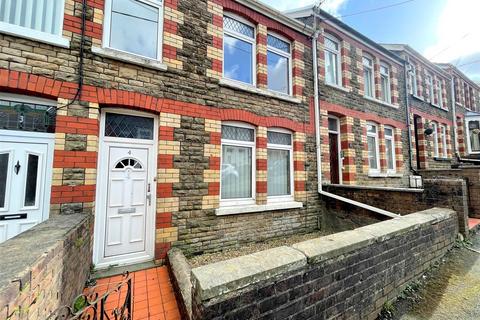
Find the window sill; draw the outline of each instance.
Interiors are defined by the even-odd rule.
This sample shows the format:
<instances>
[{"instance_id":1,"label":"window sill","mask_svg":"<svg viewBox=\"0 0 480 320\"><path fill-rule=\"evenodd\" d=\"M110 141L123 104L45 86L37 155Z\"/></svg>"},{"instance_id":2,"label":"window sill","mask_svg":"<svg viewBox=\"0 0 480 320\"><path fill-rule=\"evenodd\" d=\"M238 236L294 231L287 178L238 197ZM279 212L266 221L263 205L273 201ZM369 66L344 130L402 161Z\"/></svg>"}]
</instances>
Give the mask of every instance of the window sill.
<instances>
[{"instance_id":1,"label":"window sill","mask_svg":"<svg viewBox=\"0 0 480 320\"><path fill-rule=\"evenodd\" d=\"M430 103L432 106L436 108L447 112L449 111L448 108L445 108L438 105L439 104Z\"/></svg>"},{"instance_id":2,"label":"window sill","mask_svg":"<svg viewBox=\"0 0 480 320\"><path fill-rule=\"evenodd\" d=\"M144 67L158 70L163 71L167 71L167 65L164 64L156 60L146 58L142 58L138 56L122 52L107 48L103 48L97 47L92 46L92 53L93 53L102 57L118 60L125 62L130 63Z\"/></svg>"},{"instance_id":3,"label":"window sill","mask_svg":"<svg viewBox=\"0 0 480 320\"><path fill-rule=\"evenodd\" d=\"M399 173L370 173L369 172L368 177L373 178L399 178L403 177L403 174Z\"/></svg>"},{"instance_id":4,"label":"window sill","mask_svg":"<svg viewBox=\"0 0 480 320\"><path fill-rule=\"evenodd\" d=\"M332 84L325 82L325 85L332 88L345 92L350 92L350 90L342 86Z\"/></svg>"},{"instance_id":5,"label":"window sill","mask_svg":"<svg viewBox=\"0 0 480 320\"><path fill-rule=\"evenodd\" d=\"M60 35L55 35L44 32L39 31L28 28L15 25L3 22L0 22L0 32L13 36L17 36L44 43L65 48L70 48L70 41Z\"/></svg>"},{"instance_id":6,"label":"window sill","mask_svg":"<svg viewBox=\"0 0 480 320\"><path fill-rule=\"evenodd\" d=\"M220 86L228 87L233 89L237 89L265 96L272 97L277 99L294 103L299 104L301 103L301 100L288 95L272 91L258 88L252 85L244 84L240 82L224 78L219 81Z\"/></svg>"},{"instance_id":7,"label":"window sill","mask_svg":"<svg viewBox=\"0 0 480 320\"><path fill-rule=\"evenodd\" d=\"M382 105L396 109L400 108L399 107L398 105L394 105L378 99L367 96L364 96L364 98L370 101L378 103Z\"/></svg>"},{"instance_id":8,"label":"window sill","mask_svg":"<svg viewBox=\"0 0 480 320\"><path fill-rule=\"evenodd\" d=\"M450 158L440 157L434 157L434 159L433 157L434 161L443 162L449 162L453 159Z\"/></svg>"},{"instance_id":9,"label":"window sill","mask_svg":"<svg viewBox=\"0 0 480 320\"><path fill-rule=\"evenodd\" d=\"M250 205L230 207L223 207L216 209L215 214L218 216L231 215L238 214L253 213L266 211L281 210L300 208L304 207L302 202L290 201L292 202L274 203L270 203L263 205Z\"/></svg>"},{"instance_id":10,"label":"window sill","mask_svg":"<svg viewBox=\"0 0 480 320\"><path fill-rule=\"evenodd\" d=\"M421 101L425 101L426 100L422 97L418 96L414 94L411 94L413 98L414 98Z\"/></svg>"}]
</instances>

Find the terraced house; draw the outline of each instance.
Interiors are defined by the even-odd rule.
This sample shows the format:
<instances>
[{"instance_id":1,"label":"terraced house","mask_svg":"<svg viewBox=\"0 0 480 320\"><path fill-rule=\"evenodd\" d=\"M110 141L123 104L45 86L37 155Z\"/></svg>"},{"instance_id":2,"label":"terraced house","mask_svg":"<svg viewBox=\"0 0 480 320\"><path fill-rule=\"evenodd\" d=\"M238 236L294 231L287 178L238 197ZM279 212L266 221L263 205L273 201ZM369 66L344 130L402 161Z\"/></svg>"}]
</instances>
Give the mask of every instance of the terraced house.
<instances>
[{"instance_id":1,"label":"terraced house","mask_svg":"<svg viewBox=\"0 0 480 320\"><path fill-rule=\"evenodd\" d=\"M480 88L453 66L433 64L406 45L380 45L325 12L308 7L283 14L254 0L5 0L0 2L0 239L1 249L25 252L45 258L43 246L62 238L62 250L75 247L75 254L47 255L49 260L36 269L24 261L8 269L13 274L20 270L23 283L40 283L52 292L51 305L41 307L50 310L70 299L83 288L91 264L98 269L149 262L163 264L171 247L179 248L188 256L241 247L248 243L308 233L322 228L322 218L331 209L330 205L346 204L349 213L355 216L357 207L387 218L418 211L418 207L447 206L462 211L450 195L441 200L426 198L428 183L420 190L419 176L431 177L430 169L448 169L468 162L473 169L480 152ZM25 286L16 287L9 281L9 292L17 289L16 301L0 290L0 316L14 314L12 306L24 306ZM51 286L66 282L51 277L64 277L70 285L63 301ZM454 190L464 197L464 184L429 184L438 190ZM465 210L458 218L463 233L469 216ZM470 205L480 217L480 202ZM67 229L66 240L57 233ZM355 195L334 188L354 190Z\"/></svg>"}]
</instances>

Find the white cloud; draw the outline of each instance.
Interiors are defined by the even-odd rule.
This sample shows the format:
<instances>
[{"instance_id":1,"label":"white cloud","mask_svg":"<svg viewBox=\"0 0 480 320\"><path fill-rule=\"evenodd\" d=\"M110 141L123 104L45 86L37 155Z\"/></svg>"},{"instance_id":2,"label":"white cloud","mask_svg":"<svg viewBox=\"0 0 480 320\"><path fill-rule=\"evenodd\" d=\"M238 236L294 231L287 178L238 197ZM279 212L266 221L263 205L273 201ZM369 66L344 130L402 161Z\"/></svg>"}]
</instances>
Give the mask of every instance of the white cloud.
<instances>
[{"instance_id":1,"label":"white cloud","mask_svg":"<svg viewBox=\"0 0 480 320\"><path fill-rule=\"evenodd\" d=\"M459 59L475 53L480 52L480 31L478 19L478 14L480 11L480 1L476 0L447 0L442 12L438 18L436 34L432 35L436 40L436 43L425 50L424 55L428 58L438 62L455 62Z\"/></svg>"},{"instance_id":2,"label":"white cloud","mask_svg":"<svg viewBox=\"0 0 480 320\"><path fill-rule=\"evenodd\" d=\"M303 7L314 4L319 2L319 0L262 0L260 1L280 11L290 10ZM343 7L348 0L324 0L320 7L333 15L338 15L339 10Z\"/></svg>"}]
</instances>

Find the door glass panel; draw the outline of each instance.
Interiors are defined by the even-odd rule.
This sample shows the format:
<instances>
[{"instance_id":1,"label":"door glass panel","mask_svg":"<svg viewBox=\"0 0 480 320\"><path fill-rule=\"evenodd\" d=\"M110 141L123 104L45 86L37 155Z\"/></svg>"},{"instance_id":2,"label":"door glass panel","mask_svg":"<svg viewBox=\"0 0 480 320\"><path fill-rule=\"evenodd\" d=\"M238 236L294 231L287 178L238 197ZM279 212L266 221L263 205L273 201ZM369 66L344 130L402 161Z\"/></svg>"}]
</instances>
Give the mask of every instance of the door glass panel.
<instances>
[{"instance_id":1,"label":"door glass panel","mask_svg":"<svg viewBox=\"0 0 480 320\"><path fill-rule=\"evenodd\" d=\"M29 131L53 133L55 132L56 109L52 106L28 103L25 103L0 99L0 129L13 130Z\"/></svg>"},{"instance_id":2,"label":"door glass panel","mask_svg":"<svg viewBox=\"0 0 480 320\"><path fill-rule=\"evenodd\" d=\"M4 208L5 206L7 176L9 157L9 153L2 153L4 154L0 154L0 208Z\"/></svg>"},{"instance_id":3,"label":"door glass panel","mask_svg":"<svg viewBox=\"0 0 480 320\"><path fill-rule=\"evenodd\" d=\"M25 190L25 195L24 206L34 206L36 202L37 185L38 171L39 156L30 154L28 156L28 161L26 181Z\"/></svg>"},{"instance_id":4,"label":"door glass panel","mask_svg":"<svg viewBox=\"0 0 480 320\"><path fill-rule=\"evenodd\" d=\"M112 113L106 113L105 130L105 136L112 137L128 138L139 139L153 139L154 123L153 118L144 117L128 115Z\"/></svg>"}]
</instances>

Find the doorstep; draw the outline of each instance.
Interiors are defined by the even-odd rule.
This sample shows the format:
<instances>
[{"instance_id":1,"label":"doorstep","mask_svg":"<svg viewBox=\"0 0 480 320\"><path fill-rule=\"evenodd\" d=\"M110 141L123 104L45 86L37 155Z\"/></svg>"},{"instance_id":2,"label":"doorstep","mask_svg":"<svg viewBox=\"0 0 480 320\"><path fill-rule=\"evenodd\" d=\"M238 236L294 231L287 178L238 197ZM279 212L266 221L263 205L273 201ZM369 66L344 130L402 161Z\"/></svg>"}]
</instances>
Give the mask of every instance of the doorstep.
<instances>
[{"instance_id":1,"label":"doorstep","mask_svg":"<svg viewBox=\"0 0 480 320\"><path fill-rule=\"evenodd\" d=\"M94 270L91 275L91 279L98 279L103 278L110 277L123 274L127 271L131 273L132 272L153 268L157 265L152 261L147 261L149 262L145 262L129 265L119 266L115 266L104 269Z\"/></svg>"}]
</instances>

